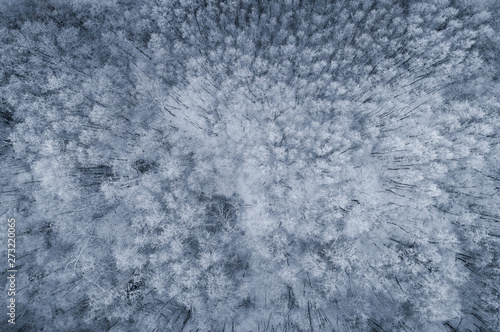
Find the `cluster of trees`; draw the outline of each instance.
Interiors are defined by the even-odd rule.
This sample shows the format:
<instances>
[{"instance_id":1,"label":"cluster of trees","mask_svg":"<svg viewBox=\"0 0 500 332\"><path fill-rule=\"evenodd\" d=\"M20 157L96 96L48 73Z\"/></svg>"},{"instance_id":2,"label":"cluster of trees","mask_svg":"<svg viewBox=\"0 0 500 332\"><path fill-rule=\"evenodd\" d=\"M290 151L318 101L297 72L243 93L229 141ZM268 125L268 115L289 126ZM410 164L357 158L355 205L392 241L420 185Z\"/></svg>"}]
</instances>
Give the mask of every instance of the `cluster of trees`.
<instances>
[{"instance_id":1,"label":"cluster of trees","mask_svg":"<svg viewBox=\"0 0 500 332\"><path fill-rule=\"evenodd\" d=\"M0 122L2 190L1 214L18 219L19 280L17 329L63 331L181 330L413 331L492 331L500 329L499 211L500 171L498 78L499 6L493 0L353 1L173 1L95 1L6 1L0 15Z\"/></svg>"}]
</instances>

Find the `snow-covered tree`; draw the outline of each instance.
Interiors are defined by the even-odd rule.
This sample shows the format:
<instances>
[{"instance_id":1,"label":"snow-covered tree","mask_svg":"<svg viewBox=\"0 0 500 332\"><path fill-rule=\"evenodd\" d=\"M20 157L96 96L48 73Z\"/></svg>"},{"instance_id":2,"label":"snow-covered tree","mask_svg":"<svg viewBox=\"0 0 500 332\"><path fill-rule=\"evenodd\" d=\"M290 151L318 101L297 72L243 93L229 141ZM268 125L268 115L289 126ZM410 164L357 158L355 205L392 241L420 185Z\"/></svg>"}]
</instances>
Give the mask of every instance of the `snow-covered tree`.
<instances>
[{"instance_id":1,"label":"snow-covered tree","mask_svg":"<svg viewBox=\"0 0 500 332\"><path fill-rule=\"evenodd\" d=\"M293 1L131 0L97 1L4 1L0 16L0 114L2 215L18 219L19 275L17 328L24 330L165 330L438 331L494 331L499 329L498 249L499 135L498 66L499 5L494 1Z\"/></svg>"}]
</instances>

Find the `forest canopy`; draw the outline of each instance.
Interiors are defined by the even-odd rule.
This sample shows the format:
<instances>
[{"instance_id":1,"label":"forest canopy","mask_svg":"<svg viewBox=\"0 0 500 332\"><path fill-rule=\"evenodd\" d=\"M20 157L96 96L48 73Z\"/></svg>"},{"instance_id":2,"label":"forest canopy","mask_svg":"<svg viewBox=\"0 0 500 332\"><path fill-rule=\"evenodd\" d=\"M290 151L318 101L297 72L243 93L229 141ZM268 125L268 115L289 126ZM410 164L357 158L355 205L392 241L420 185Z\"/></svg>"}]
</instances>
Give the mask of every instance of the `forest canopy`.
<instances>
[{"instance_id":1,"label":"forest canopy","mask_svg":"<svg viewBox=\"0 0 500 332\"><path fill-rule=\"evenodd\" d=\"M337 0L254 0L111 0L21 0L0 2L0 212L3 219L17 218L18 282L16 331L500 331L500 167L500 106L499 99L500 49L500 3L494 0ZM7 223L2 220L2 234L7 234Z\"/></svg>"}]
</instances>

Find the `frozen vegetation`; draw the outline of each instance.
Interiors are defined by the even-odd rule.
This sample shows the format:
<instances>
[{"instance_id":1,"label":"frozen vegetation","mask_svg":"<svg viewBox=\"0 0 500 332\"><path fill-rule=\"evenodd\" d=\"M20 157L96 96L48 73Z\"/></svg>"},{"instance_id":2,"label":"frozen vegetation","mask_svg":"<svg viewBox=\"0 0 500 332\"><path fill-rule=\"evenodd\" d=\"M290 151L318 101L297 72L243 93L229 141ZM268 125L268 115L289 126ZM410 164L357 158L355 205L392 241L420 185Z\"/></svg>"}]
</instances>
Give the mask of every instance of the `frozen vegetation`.
<instances>
[{"instance_id":1,"label":"frozen vegetation","mask_svg":"<svg viewBox=\"0 0 500 332\"><path fill-rule=\"evenodd\" d=\"M25 331L429 331L500 331L500 83L500 2L493 0L359 0L315 1L111 0L0 0L0 183L1 244L6 241L7 217L17 219L17 325L9 327L3 312L0 330ZM2 281L7 276L2 262Z\"/></svg>"}]
</instances>

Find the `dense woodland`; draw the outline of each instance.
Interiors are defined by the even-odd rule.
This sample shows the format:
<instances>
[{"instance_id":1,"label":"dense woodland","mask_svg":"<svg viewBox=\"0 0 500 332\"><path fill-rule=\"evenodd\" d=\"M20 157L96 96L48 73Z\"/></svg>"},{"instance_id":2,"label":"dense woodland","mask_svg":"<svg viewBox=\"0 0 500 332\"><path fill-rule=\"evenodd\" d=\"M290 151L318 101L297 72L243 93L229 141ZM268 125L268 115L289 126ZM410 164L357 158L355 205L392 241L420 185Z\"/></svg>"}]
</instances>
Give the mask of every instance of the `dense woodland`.
<instances>
[{"instance_id":1,"label":"dense woodland","mask_svg":"<svg viewBox=\"0 0 500 332\"><path fill-rule=\"evenodd\" d=\"M18 315L14 331L500 331L500 82L500 3L494 0L331 0L236 1L188 0L102 1L94 0L0 0L0 212L3 220L16 217L18 227ZM6 234L6 222L1 222L0 234Z\"/></svg>"}]
</instances>

